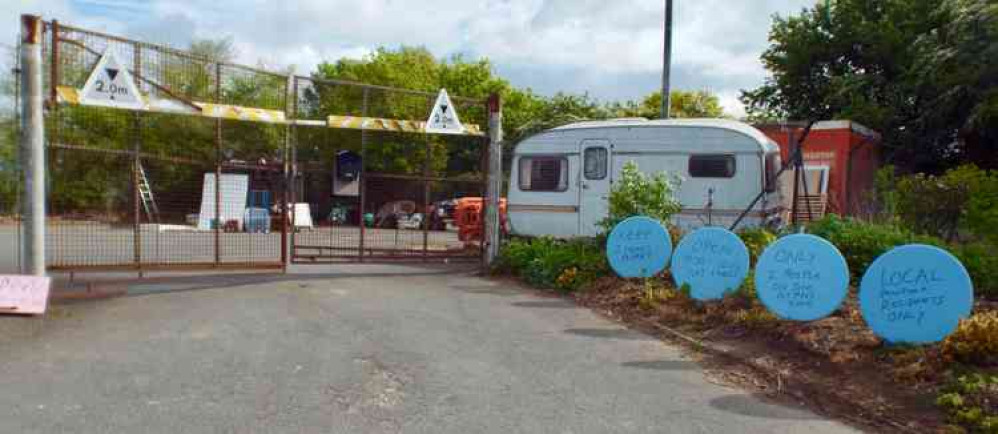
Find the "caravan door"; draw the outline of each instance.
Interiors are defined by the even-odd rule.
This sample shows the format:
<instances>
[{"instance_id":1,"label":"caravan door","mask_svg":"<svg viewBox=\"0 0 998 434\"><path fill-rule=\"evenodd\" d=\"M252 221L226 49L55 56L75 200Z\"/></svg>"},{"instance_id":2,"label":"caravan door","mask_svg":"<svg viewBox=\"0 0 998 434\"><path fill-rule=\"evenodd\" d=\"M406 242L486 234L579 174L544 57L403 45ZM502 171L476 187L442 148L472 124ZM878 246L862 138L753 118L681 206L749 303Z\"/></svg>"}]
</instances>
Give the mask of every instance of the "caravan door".
<instances>
[{"instance_id":1,"label":"caravan door","mask_svg":"<svg viewBox=\"0 0 998 434\"><path fill-rule=\"evenodd\" d=\"M579 206L580 230L582 236L596 236L600 230L596 223L608 216L608 201L611 185L610 163L612 147L609 141L601 139L589 139L581 142L580 147L583 163L581 167L579 176L580 190Z\"/></svg>"}]
</instances>

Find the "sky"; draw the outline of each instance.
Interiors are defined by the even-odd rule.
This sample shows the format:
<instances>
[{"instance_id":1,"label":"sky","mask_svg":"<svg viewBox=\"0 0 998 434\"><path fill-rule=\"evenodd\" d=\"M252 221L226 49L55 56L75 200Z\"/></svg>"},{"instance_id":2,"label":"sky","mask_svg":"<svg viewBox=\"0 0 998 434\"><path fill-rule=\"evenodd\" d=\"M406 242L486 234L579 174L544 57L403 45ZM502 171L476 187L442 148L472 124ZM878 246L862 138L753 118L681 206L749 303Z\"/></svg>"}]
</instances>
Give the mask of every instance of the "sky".
<instances>
[{"instance_id":1,"label":"sky","mask_svg":"<svg viewBox=\"0 0 998 434\"><path fill-rule=\"evenodd\" d=\"M0 48L15 44L20 13L35 13L77 26L183 48L196 38L232 38L240 63L267 65L275 69L293 66L299 74L309 74L318 63L346 57L361 58L380 46L423 45L440 58L460 54L468 58L490 58L497 72L518 87L527 87L544 96L559 92L586 93L602 101L636 100L661 88L664 0L180 0L2 0L0 14L11 26L1 26ZM745 113L737 98L741 90L760 86L767 74L758 58L768 45L768 32L773 15L797 14L817 0L675 0L675 26L672 69L673 89L708 90L717 94L728 113L738 117Z\"/></svg>"}]
</instances>

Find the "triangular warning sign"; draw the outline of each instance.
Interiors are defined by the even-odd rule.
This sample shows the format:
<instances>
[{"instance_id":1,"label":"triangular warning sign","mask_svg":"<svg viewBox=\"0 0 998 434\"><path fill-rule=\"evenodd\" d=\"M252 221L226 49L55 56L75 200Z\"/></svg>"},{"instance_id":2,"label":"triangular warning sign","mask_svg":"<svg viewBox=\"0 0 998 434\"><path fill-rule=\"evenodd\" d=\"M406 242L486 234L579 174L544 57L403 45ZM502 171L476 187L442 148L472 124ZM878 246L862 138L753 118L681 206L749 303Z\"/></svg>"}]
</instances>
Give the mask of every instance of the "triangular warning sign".
<instances>
[{"instance_id":1,"label":"triangular warning sign","mask_svg":"<svg viewBox=\"0 0 998 434\"><path fill-rule=\"evenodd\" d=\"M429 118L427 121L425 130L427 133L448 134L463 134L467 131L460 121L456 109L452 103L446 90L441 89Z\"/></svg>"},{"instance_id":2,"label":"triangular warning sign","mask_svg":"<svg viewBox=\"0 0 998 434\"><path fill-rule=\"evenodd\" d=\"M144 109L144 104L142 98L130 72L121 66L111 50L107 50L102 56L86 82L81 92L80 100L81 104L127 109Z\"/></svg>"}]
</instances>

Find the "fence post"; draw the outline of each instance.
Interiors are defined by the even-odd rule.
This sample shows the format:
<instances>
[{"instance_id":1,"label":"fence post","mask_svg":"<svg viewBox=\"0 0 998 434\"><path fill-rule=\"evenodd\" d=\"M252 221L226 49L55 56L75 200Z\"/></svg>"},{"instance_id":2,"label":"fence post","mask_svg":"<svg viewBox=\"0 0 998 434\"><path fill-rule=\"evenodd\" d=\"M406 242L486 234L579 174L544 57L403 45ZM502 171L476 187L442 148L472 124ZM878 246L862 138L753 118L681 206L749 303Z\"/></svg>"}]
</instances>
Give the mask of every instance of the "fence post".
<instances>
[{"instance_id":1,"label":"fence post","mask_svg":"<svg viewBox=\"0 0 998 434\"><path fill-rule=\"evenodd\" d=\"M289 150L292 145L292 133L297 134L297 81L294 74L289 74L286 84L285 93L285 109L290 116L286 116L285 137L282 154L283 165L282 182L282 193L280 201L281 235L281 261L283 272L287 274L289 261L288 222L289 214L288 210L290 201L289 194L290 189L289 174L290 154Z\"/></svg>"},{"instance_id":2,"label":"fence post","mask_svg":"<svg viewBox=\"0 0 998 434\"><path fill-rule=\"evenodd\" d=\"M22 15L21 76L22 110L21 127L21 154L23 159L25 194L25 202L22 206L22 218L25 227L23 249L24 264L22 272L29 275L42 276L46 274L45 251L45 201L46 197L45 184L45 141L43 98L42 45L43 23L40 16Z\"/></svg>"},{"instance_id":3,"label":"fence post","mask_svg":"<svg viewBox=\"0 0 998 434\"><path fill-rule=\"evenodd\" d=\"M499 253L501 225L500 206L500 197L502 193L502 113L501 100L498 94L492 94L489 98L488 104L489 120L489 139L487 184L486 191L487 200L484 227L484 242L486 246L485 259L486 270L492 266Z\"/></svg>"}]
</instances>

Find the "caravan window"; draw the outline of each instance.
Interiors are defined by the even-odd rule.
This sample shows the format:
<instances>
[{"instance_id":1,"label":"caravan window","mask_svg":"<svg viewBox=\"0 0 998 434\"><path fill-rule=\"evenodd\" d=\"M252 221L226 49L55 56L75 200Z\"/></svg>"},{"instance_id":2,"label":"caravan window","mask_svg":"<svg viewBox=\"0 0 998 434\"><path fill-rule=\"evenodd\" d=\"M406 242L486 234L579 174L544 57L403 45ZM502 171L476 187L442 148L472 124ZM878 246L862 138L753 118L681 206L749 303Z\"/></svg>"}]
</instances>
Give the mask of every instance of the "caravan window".
<instances>
[{"instance_id":1,"label":"caravan window","mask_svg":"<svg viewBox=\"0 0 998 434\"><path fill-rule=\"evenodd\" d=\"M565 191L568 187L568 160L563 157L521 157L519 161L519 186L521 191Z\"/></svg>"},{"instance_id":2,"label":"caravan window","mask_svg":"<svg viewBox=\"0 0 998 434\"><path fill-rule=\"evenodd\" d=\"M608 152L606 148L600 147L585 148L584 155L584 172L586 179L593 180L601 180L607 177L608 156Z\"/></svg>"},{"instance_id":3,"label":"caravan window","mask_svg":"<svg viewBox=\"0 0 998 434\"><path fill-rule=\"evenodd\" d=\"M688 166L689 176L696 178L730 178L734 177L736 170L736 161L734 156L730 155L694 155L690 157Z\"/></svg>"}]
</instances>

